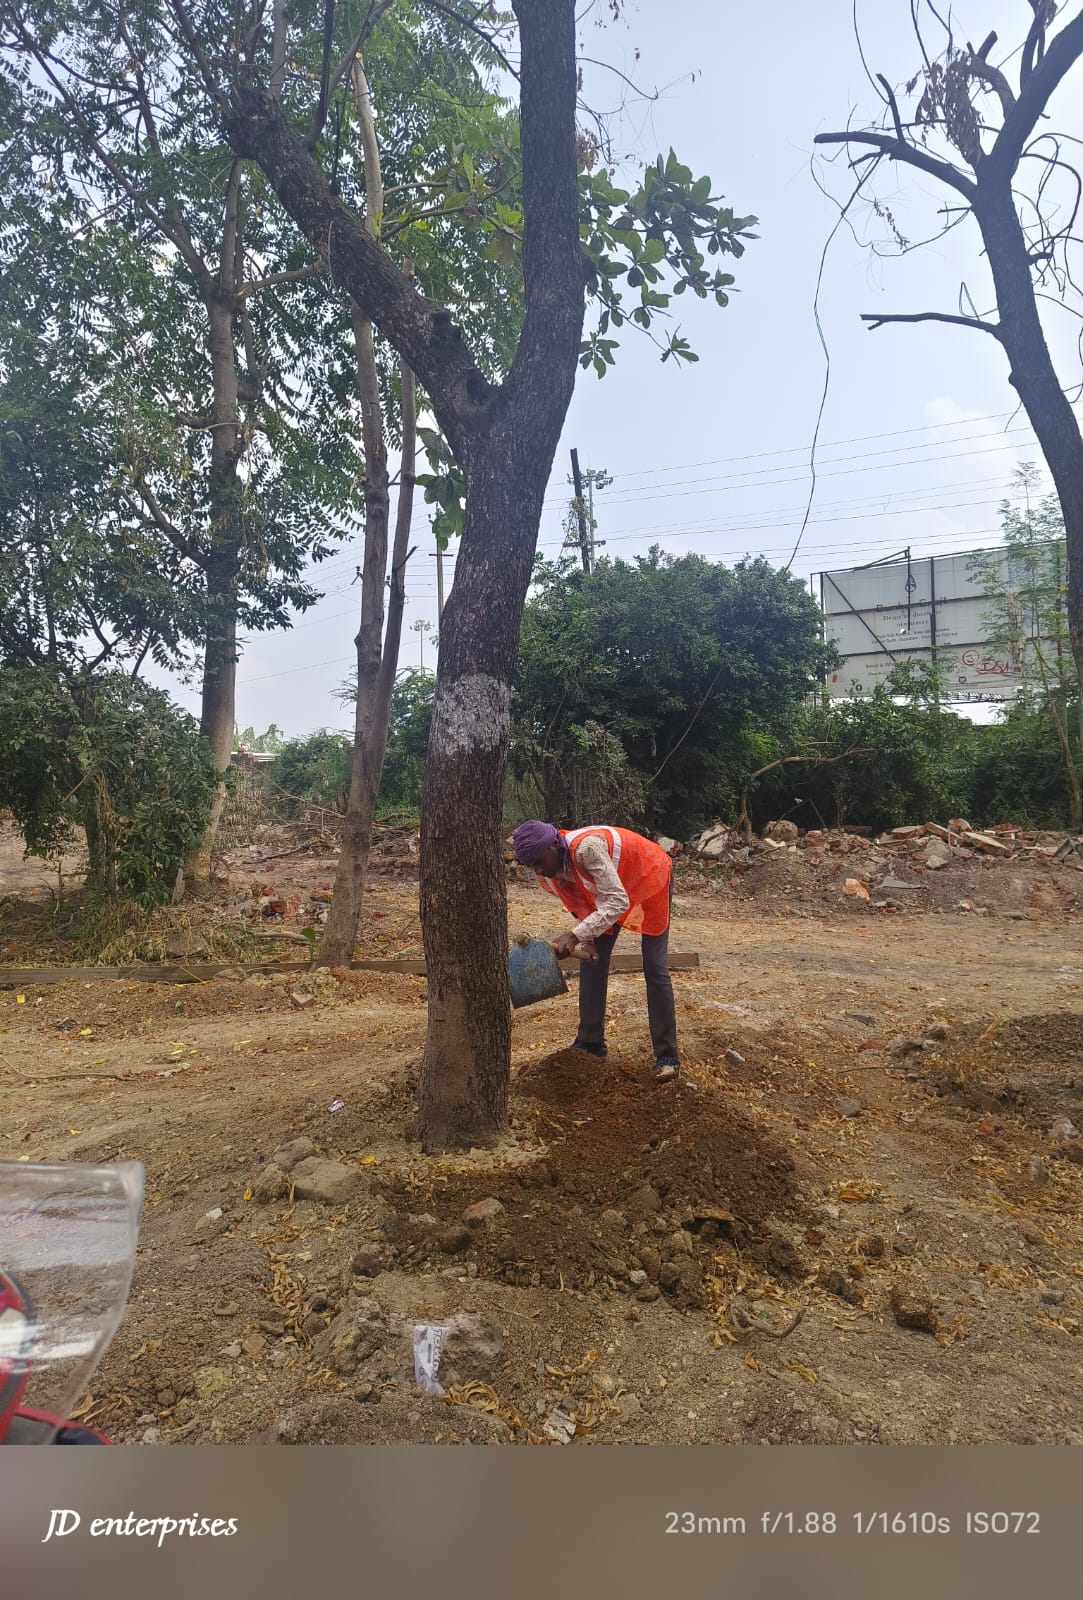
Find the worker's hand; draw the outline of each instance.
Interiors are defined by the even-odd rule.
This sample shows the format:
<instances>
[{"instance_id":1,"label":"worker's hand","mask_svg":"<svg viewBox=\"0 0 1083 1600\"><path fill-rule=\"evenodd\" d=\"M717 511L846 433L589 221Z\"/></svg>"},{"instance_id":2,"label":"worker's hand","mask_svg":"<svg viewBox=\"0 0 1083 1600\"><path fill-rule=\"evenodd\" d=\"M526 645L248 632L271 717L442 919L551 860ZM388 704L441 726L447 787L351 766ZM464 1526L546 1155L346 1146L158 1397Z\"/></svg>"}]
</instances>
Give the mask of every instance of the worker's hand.
<instances>
[{"instance_id":1,"label":"worker's hand","mask_svg":"<svg viewBox=\"0 0 1083 1600\"><path fill-rule=\"evenodd\" d=\"M573 932L566 932L557 936L552 942L552 947L560 959L565 959L571 956L578 942Z\"/></svg>"},{"instance_id":2,"label":"worker's hand","mask_svg":"<svg viewBox=\"0 0 1083 1600\"><path fill-rule=\"evenodd\" d=\"M579 947L579 952L583 960L592 961L598 961L598 952L595 943L593 939L587 939L580 942Z\"/></svg>"}]
</instances>

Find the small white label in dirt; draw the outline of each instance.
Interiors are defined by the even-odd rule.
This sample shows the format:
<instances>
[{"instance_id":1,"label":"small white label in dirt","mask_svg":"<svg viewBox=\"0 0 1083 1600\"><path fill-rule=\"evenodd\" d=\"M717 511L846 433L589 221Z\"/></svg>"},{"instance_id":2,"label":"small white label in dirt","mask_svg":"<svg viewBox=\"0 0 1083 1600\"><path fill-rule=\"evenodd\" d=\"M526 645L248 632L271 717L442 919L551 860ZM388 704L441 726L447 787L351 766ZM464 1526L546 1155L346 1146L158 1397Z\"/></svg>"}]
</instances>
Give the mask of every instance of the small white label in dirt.
<instances>
[{"instance_id":1,"label":"small white label in dirt","mask_svg":"<svg viewBox=\"0 0 1083 1600\"><path fill-rule=\"evenodd\" d=\"M413 1331L413 1344L415 1379L418 1387L425 1393L442 1397L446 1392L437 1380L441 1356L448 1333L448 1327L429 1325L415 1325Z\"/></svg>"}]
</instances>

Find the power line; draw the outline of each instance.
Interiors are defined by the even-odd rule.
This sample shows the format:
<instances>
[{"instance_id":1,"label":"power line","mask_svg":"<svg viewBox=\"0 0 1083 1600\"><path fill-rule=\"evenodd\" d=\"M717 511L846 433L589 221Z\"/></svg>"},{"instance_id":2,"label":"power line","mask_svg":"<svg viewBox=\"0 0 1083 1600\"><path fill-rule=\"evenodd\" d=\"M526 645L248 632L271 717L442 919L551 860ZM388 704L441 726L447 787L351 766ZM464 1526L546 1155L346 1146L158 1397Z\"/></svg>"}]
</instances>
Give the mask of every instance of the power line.
<instances>
[{"instance_id":1,"label":"power line","mask_svg":"<svg viewBox=\"0 0 1083 1600\"><path fill-rule=\"evenodd\" d=\"M989 478L960 480L950 484L925 487L919 489L882 492L821 503L820 510L844 510L851 507L859 508L870 502L874 504L861 514L873 517L882 514L874 508L885 501L900 501L942 494L955 490L987 488L1002 484L1002 475ZM760 512L737 513L725 518L710 516L683 523L667 524L666 531L672 534L692 534L705 530L717 530L720 525L729 525L737 532L747 525L750 517L783 517L803 510L800 506L767 508ZM617 531L610 537L620 539L659 532L656 523L637 525ZM943 508L940 504L926 506L912 505L900 509L913 510L915 515L933 513ZM561 543L555 537L539 540L540 544L551 546ZM980 501L972 504L986 504L990 502Z\"/></svg>"},{"instance_id":2,"label":"power line","mask_svg":"<svg viewBox=\"0 0 1083 1600\"><path fill-rule=\"evenodd\" d=\"M738 480L751 475L740 473L701 480L682 480L693 487L680 487L676 484L659 486L649 485L650 490L659 489L657 493L607 497L607 506L631 503L647 503L660 499L668 500L722 492L727 486L741 492L751 489L774 487L804 481L804 475L771 479L762 478L753 483L743 483ZM1014 450L1018 447L1012 441L978 450L954 451L941 455L921 457L912 461L886 462L875 460L864 466L847 467L840 471L819 473L820 478L857 475L868 472L884 472L947 461L954 461ZM844 457L837 460L868 460L868 457ZM698 482L710 487L695 487ZM789 471L789 466L778 471Z\"/></svg>"},{"instance_id":3,"label":"power line","mask_svg":"<svg viewBox=\"0 0 1083 1600\"><path fill-rule=\"evenodd\" d=\"M769 459L778 456L799 454L807 450L807 444L797 447L737 455L724 458L711 458L693 462L659 466L614 474L614 481L678 471L696 470L703 467ZM1015 412L1006 412L986 418L963 419L941 424L931 424L918 429L897 430L866 436L858 436L825 444L822 449L832 449L855 443L871 442L890 437L898 438L944 428L962 428L1013 416ZM955 442L966 443L985 438L1000 437L1006 432L1029 431L1029 423L1019 423L1016 428L1000 429L980 434L967 434L954 441L938 439L877 453L893 454L908 450L917 450ZM557 495L547 498L546 504L563 504L566 496ZM765 470L789 470L795 464L791 463L778 468ZM860 459L864 453L835 460Z\"/></svg>"}]
</instances>

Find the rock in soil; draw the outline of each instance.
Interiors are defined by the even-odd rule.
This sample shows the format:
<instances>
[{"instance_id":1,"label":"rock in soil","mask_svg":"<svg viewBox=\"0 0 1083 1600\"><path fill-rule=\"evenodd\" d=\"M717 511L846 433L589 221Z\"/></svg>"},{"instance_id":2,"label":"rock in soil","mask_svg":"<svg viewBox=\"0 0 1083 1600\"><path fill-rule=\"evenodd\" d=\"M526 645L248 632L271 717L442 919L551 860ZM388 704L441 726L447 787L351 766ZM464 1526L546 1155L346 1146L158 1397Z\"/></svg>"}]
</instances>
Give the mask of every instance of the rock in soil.
<instances>
[{"instance_id":1,"label":"rock in soil","mask_svg":"<svg viewBox=\"0 0 1083 1600\"><path fill-rule=\"evenodd\" d=\"M478 1228L490 1225L506 1210L503 1205L497 1198L489 1197L467 1207L463 1214L463 1221L469 1228Z\"/></svg>"},{"instance_id":2,"label":"rock in soil","mask_svg":"<svg viewBox=\"0 0 1083 1600\"><path fill-rule=\"evenodd\" d=\"M296 1164L291 1175L295 1193L298 1198L340 1207L354 1197L363 1184L363 1176L356 1168L337 1162L318 1157L309 1157Z\"/></svg>"},{"instance_id":3,"label":"rock in soil","mask_svg":"<svg viewBox=\"0 0 1083 1600\"><path fill-rule=\"evenodd\" d=\"M891 1289L890 1301L895 1320L898 1326L935 1335L940 1327L930 1294L918 1285L896 1283Z\"/></svg>"},{"instance_id":4,"label":"rock in soil","mask_svg":"<svg viewBox=\"0 0 1083 1600\"><path fill-rule=\"evenodd\" d=\"M258 1203L269 1204L282 1197L288 1193L289 1181L286 1172L272 1162L262 1169L252 1186L253 1194Z\"/></svg>"},{"instance_id":5,"label":"rock in soil","mask_svg":"<svg viewBox=\"0 0 1083 1600\"><path fill-rule=\"evenodd\" d=\"M470 1228L463 1223L447 1230L436 1239L436 1247L445 1254L456 1254L467 1248L472 1243L473 1234Z\"/></svg>"},{"instance_id":6,"label":"rock in soil","mask_svg":"<svg viewBox=\"0 0 1083 1600\"><path fill-rule=\"evenodd\" d=\"M285 1173L291 1170L301 1161L318 1154L317 1145L308 1137L299 1137L288 1142L272 1153L271 1162Z\"/></svg>"}]
</instances>

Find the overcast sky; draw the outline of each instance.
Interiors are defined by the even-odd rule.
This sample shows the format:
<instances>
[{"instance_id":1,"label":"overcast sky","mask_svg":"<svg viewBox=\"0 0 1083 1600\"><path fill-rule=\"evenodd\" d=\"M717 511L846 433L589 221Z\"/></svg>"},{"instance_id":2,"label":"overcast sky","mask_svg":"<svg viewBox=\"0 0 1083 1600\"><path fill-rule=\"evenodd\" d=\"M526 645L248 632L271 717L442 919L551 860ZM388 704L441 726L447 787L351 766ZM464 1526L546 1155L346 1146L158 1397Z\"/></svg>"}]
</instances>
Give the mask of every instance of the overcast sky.
<instances>
[{"instance_id":1,"label":"overcast sky","mask_svg":"<svg viewBox=\"0 0 1083 1600\"><path fill-rule=\"evenodd\" d=\"M684 296L675 319L701 358L696 366L661 365L646 339L629 333L607 378L581 373L550 486L540 548L552 556L561 545L571 445L585 467L607 469L615 481L595 501L606 554L629 558L652 545L728 561L759 552L781 566L792 554L809 488L808 456L826 369L812 309L820 258L839 209L819 192L809 168L815 133L863 123L880 110L853 36L852 0L779 0L766 7L717 0L642 1L619 24L585 29L586 51L660 92L653 102L629 103L614 126L621 152L648 159L671 146L698 173L707 173L737 212L758 215L760 237L736 266L739 290L725 311ZM996 540L998 507L1017 461L1041 459L1013 395L1001 347L982 333L933 325L864 330L860 311L956 310L964 281L980 309L988 307L987 281L972 223L899 260L876 260L843 226L828 249L819 315L831 358L830 386L821 429L815 509L792 569L802 575L877 559L910 545L915 555L978 547ZM287 632L250 638L238 672L237 726L276 724L291 736L350 721L332 693L349 671L360 593L349 584L360 554L345 547L314 576L327 597ZM901 86L919 62L907 0L857 0L862 41L869 68ZM400 665L433 664L437 580L426 516L418 511ZM883 167L873 188L906 238L934 233L944 195L930 178ZM1030 13L1021 0L967 0L952 7L959 37L977 42L995 28L1001 38L990 59L1002 62L1022 43ZM1056 126L1083 136L1083 72L1063 86L1052 104ZM611 111L631 96L616 76L590 67L585 90L593 105ZM1066 374L1075 374L1077 323L1051 308L1048 331ZM844 200L851 186L843 161L830 165L820 156L819 181ZM861 237L886 239L884 224L861 207L850 214ZM196 693L178 689L178 699L196 710ZM941 39L929 14L929 39Z\"/></svg>"}]
</instances>

